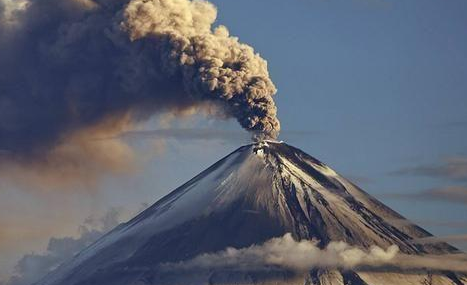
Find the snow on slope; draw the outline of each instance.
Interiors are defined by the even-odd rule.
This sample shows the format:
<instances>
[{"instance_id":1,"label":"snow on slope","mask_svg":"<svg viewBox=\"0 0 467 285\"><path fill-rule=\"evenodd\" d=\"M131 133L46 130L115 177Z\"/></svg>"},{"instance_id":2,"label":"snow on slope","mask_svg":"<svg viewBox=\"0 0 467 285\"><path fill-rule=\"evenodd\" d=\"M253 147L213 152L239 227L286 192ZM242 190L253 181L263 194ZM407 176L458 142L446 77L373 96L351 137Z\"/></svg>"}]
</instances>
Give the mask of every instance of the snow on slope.
<instances>
[{"instance_id":1,"label":"snow on slope","mask_svg":"<svg viewBox=\"0 0 467 285\"><path fill-rule=\"evenodd\" d=\"M457 251L445 243L418 245L410 240L430 235L426 231L409 223L403 227L394 222L404 218L382 204L322 163L301 151L286 144L268 141L241 147L162 199L130 221L119 226L38 283L40 285L63 285L94 284L99 285L136 284L134 280L140 280L140 284L162 284L160 280L154 283L154 266L161 262L186 260L201 253L221 250L228 246L243 247L291 232L296 239L317 239L323 247L332 240L344 241L352 245L367 248L373 244L385 248L395 243L403 252L411 254L424 253L448 253ZM356 277L328 273L314 276L321 280L319 284L338 284ZM366 279L368 284L383 284L377 275L366 275L362 273L359 283ZM404 279L391 275L393 280L405 280L403 284L412 284L403 274ZM230 281L224 280L225 285ZM201 282L192 284L206 284Z\"/></svg>"}]
</instances>

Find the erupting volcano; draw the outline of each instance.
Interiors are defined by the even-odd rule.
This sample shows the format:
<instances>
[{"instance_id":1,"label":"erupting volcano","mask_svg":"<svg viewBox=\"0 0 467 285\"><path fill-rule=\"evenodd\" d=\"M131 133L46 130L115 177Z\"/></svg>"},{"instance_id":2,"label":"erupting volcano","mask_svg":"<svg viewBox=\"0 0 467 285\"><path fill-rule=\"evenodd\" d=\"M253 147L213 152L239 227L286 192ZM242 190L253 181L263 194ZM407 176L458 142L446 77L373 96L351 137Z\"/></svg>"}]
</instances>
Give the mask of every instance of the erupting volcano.
<instances>
[{"instance_id":1,"label":"erupting volcano","mask_svg":"<svg viewBox=\"0 0 467 285\"><path fill-rule=\"evenodd\" d=\"M130 221L119 226L40 281L39 285L82 285L86 284L113 285L150 284L371 284L467 284L465 276L453 271L413 266L409 269L400 268L398 262L389 262L393 256L389 249L398 248L398 254L409 257L428 255L432 256L459 253L457 249L445 243L417 244L416 239L431 236L428 232L409 222L321 162L298 149L281 142L264 141L239 148L160 200ZM311 260L311 267L289 260L307 251L309 246L315 247L319 254L322 249L322 260ZM279 251L291 242L300 247L297 251L290 250L285 260ZM329 258L333 252L344 259L334 264ZM349 256L361 258L356 264L349 262ZM211 258L217 258L211 263L207 262Z\"/></svg>"}]
</instances>

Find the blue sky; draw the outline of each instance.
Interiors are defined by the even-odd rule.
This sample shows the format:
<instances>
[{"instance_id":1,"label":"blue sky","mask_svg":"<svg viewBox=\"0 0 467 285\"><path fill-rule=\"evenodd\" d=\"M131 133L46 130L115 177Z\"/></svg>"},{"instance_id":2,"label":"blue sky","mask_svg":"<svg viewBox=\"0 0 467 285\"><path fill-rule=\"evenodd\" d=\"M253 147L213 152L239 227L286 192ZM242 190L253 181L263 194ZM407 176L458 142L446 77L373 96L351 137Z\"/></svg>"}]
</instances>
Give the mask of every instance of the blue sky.
<instances>
[{"instance_id":1,"label":"blue sky","mask_svg":"<svg viewBox=\"0 0 467 285\"><path fill-rule=\"evenodd\" d=\"M463 221L467 216L467 204L435 201L390 198L388 193L413 193L429 188L465 184L440 177L401 175L390 175L396 170L423 165L439 165L443 159L451 157L467 157L467 1L390 1L368 0L341 1L337 0L319 1L240 0L236 1L214 1L219 9L219 22L227 25L233 34L240 35L242 40L251 44L268 60L271 75L279 90L276 100L284 133L281 138L324 161L345 175L362 179L361 186L407 217L425 222L425 227L441 235L467 232L467 228L431 225L429 221ZM287 137L286 130L310 131L311 135Z\"/></svg>"},{"instance_id":2,"label":"blue sky","mask_svg":"<svg viewBox=\"0 0 467 285\"><path fill-rule=\"evenodd\" d=\"M467 203L411 196L427 189L451 186L467 186L466 174L460 178L407 171L419 167L443 168L446 158L467 158L467 2L463 0L420 0L398 1L366 0L289 0L247 0L223 1L215 0L218 10L218 23L226 25L240 40L253 46L268 62L271 76L278 89L276 101L283 132L280 138L321 160L400 213L438 235L466 234ZM23 253L44 249L50 236L74 235L79 224L88 216L101 214L113 206L123 206L131 213L140 208L142 203L152 203L246 141L242 138L233 141L215 140L168 140L158 153L133 173L125 176L110 176L96 186L97 191L67 191L46 195L12 184L0 183L0 215L9 215L23 238L18 239L8 246L8 262L0 263L10 268ZM227 129L240 132L240 127L233 121L218 121L197 116L191 119L178 121L175 125L186 128L200 128ZM138 148L153 147L154 141L136 138L132 143ZM158 127L156 118L143 126L150 130ZM458 245L467 250L467 245Z\"/></svg>"},{"instance_id":3,"label":"blue sky","mask_svg":"<svg viewBox=\"0 0 467 285\"><path fill-rule=\"evenodd\" d=\"M241 0L236 1L214 1L218 9L218 23L228 26L232 34L251 45L268 60L270 73L278 89L276 97L283 132L280 138L325 162L397 211L439 235L462 234L467 233L467 227L460 226L467 216L467 204L437 200L394 197L391 194L414 194L431 188L455 185L466 185L465 181L419 175L395 175L398 170L415 167L441 165L446 158L467 157L467 38L467 1L409 1L403 2L363 1L295 1L261 0L253 1ZM146 202L153 200L182 183L238 146L242 141L184 141L170 141L165 153L151 162L151 167L142 173L136 188ZM196 128L207 124L210 128L239 130L236 123L200 119L180 124ZM125 198L118 202L125 205ZM452 222L457 226L445 226ZM300 135L293 132L305 132Z\"/></svg>"}]
</instances>

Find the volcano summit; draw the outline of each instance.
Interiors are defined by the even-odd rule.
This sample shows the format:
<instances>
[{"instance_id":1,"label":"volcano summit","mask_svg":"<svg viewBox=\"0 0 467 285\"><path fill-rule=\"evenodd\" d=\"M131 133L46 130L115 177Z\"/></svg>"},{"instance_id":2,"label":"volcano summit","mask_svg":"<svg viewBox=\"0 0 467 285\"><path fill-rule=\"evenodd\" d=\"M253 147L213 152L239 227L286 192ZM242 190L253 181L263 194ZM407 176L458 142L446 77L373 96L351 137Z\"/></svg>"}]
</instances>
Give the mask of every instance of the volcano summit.
<instances>
[{"instance_id":1,"label":"volcano summit","mask_svg":"<svg viewBox=\"0 0 467 285\"><path fill-rule=\"evenodd\" d=\"M122 285L197 284L350 284L369 285L392 284L467 284L465 276L447 268L436 268L436 256L460 254L458 250L446 243L416 244L417 240L431 235L378 201L324 164L296 148L280 142L265 141L241 147L166 196L128 222L120 225L44 278L38 285ZM397 261L387 262L398 256L415 259L431 255L429 266L411 264L410 269L400 267ZM289 243L298 245L284 255L283 251ZM313 266L303 265L298 258L307 259ZM317 254L313 259L306 252Z\"/></svg>"}]
</instances>

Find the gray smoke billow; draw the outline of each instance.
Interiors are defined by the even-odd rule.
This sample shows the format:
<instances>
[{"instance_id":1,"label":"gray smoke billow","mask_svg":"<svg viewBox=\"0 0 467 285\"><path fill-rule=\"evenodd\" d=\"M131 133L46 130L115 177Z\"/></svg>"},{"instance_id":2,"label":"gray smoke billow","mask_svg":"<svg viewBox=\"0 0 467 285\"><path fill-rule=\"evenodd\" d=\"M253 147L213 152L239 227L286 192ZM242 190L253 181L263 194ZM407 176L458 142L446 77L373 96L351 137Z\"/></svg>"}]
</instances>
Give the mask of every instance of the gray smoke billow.
<instances>
[{"instance_id":1,"label":"gray smoke billow","mask_svg":"<svg viewBox=\"0 0 467 285\"><path fill-rule=\"evenodd\" d=\"M280 127L273 98L276 90L269 76L266 62L250 46L240 43L236 37L230 36L225 26L213 27L216 16L216 8L206 1L172 0L38 0L22 1L0 0L0 148L2 156L13 157L17 160L26 160L41 156L76 134L88 129L128 130L128 126L146 119L158 112L182 113L194 109L198 111L215 108L215 115L226 118L233 117L246 129L261 138L277 138Z\"/></svg>"},{"instance_id":2,"label":"gray smoke billow","mask_svg":"<svg viewBox=\"0 0 467 285\"><path fill-rule=\"evenodd\" d=\"M161 45L161 62L165 72L170 76L181 76L186 91L192 96L201 100L214 100L224 104L229 115L234 116L245 129L258 132L268 138L276 138L280 127L276 115L276 109L272 96L277 92L269 77L266 61L256 54L250 46L239 43L237 38L230 36L226 27L220 26L212 30L212 25L216 18L216 8L209 3L203 1L171 0L153 1L135 0L130 2L124 13L125 17L123 26L129 33L132 40L151 38Z\"/></svg>"}]
</instances>

